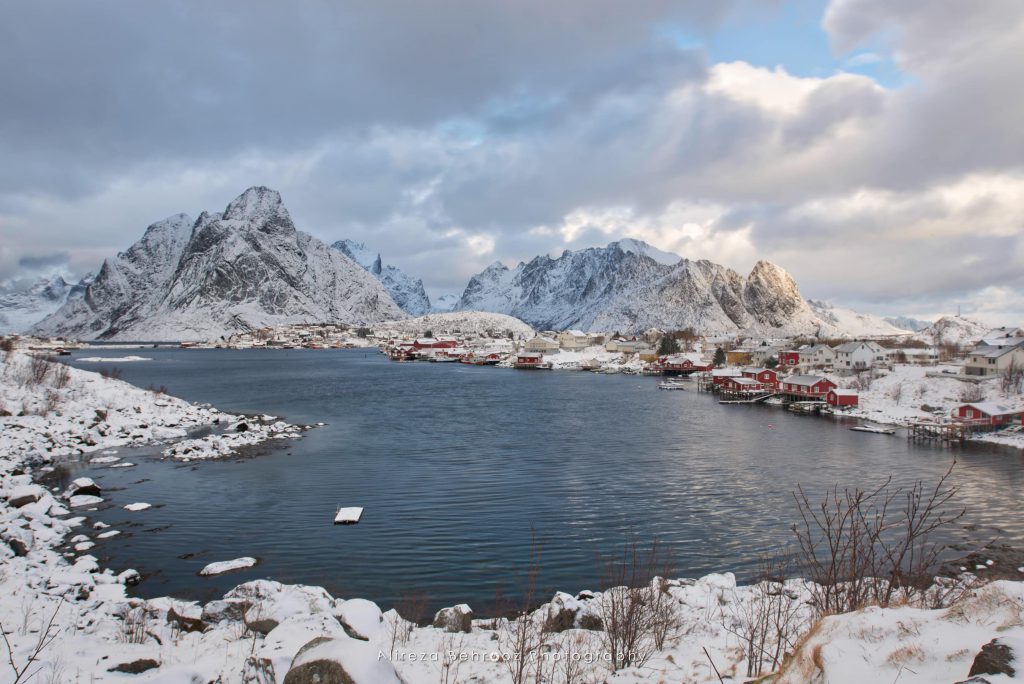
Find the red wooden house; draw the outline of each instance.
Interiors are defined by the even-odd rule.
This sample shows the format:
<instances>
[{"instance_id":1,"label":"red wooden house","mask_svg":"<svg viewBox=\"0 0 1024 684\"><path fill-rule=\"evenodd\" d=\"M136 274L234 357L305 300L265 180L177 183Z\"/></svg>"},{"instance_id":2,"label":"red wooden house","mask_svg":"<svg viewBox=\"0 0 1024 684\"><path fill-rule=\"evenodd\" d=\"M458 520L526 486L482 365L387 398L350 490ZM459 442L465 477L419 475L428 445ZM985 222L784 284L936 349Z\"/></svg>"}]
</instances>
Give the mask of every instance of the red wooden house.
<instances>
[{"instance_id":1,"label":"red wooden house","mask_svg":"<svg viewBox=\"0 0 1024 684\"><path fill-rule=\"evenodd\" d=\"M1001 426L1024 424L1024 407L1011 407L993 402L979 402L964 404L954 409L952 415L954 420L984 425Z\"/></svg>"},{"instance_id":2,"label":"red wooden house","mask_svg":"<svg viewBox=\"0 0 1024 684\"><path fill-rule=\"evenodd\" d=\"M731 368L715 368L710 371L711 373L713 385L721 387L724 382L728 379L742 377L742 373L739 369Z\"/></svg>"},{"instance_id":3,"label":"red wooden house","mask_svg":"<svg viewBox=\"0 0 1024 684\"><path fill-rule=\"evenodd\" d=\"M418 338L411 343L415 349L449 349L457 347L457 341L452 339L422 338Z\"/></svg>"},{"instance_id":4,"label":"red wooden house","mask_svg":"<svg viewBox=\"0 0 1024 684\"><path fill-rule=\"evenodd\" d=\"M744 377L729 377L724 379L721 385L722 392L731 392L739 394L761 394L768 390L765 385L755 379Z\"/></svg>"},{"instance_id":5,"label":"red wooden house","mask_svg":"<svg viewBox=\"0 0 1024 684\"><path fill-rule=\"evenodd\" d=\"M780 384L779 391L794 398L814 400L825 400L829 391L836 388L836 384L822 376L815 376L803 375L801 376L792 376L784 378Z\"/></svg>"},{"instance_id":6,"label":"red wooden house","mask_svg":"<svg viewBox=\"0 0 1024 684\"><path fill-rule=\"evenodd\" d=\"M779 385L779 379L775 370L764 368L751 368L742 370L742 377L752 379L762 384L767 389L776 390Z\"/></svg>"},{"instance_id":7,"label":"red wooden house","mask_svg":"<svg viewBox=\"0 0 1024 684\"><path fill-rule=\"evenodd\" d=\"M826 401L829 405L841 407L852 406L858 406L859 400L858 392L848 389L834 388L829 390L826 396Z\"/></svg>"},{"instance_id":8,"label":"red wooden house","mask_svg":"<svg viewBox=\"0 0 1024 684\"><path fill-rule=\"evenodd\" d=\"M800 355L799 351L793 350L786 351L780 351L777 358L780 366L789 367L800 365Z\"/></svg>"},{"instance_id":9,"label":"red wooden house","mask_svg":"<svg viewBox=\"0 0 1024 684\"><path fill-rule=\"evenodd\" d=\"M659 359L658 365L665 375L688 375L697 372L702 372L709 371L714 368L714 362L704 362L699 356L695 355L674 355L663 357Z\"/></svg>"}]
</instances>

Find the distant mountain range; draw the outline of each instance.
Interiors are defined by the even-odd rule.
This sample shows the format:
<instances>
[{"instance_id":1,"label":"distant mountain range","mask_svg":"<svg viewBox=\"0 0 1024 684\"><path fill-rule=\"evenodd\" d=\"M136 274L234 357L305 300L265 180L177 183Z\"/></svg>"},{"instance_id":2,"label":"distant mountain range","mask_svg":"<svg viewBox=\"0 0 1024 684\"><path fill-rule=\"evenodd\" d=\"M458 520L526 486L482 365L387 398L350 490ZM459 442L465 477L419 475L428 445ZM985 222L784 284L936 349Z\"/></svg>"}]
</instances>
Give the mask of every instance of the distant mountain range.
<instances>
[{"instance_id":1,"label":"distant mountain range","mask_svg":"<svg viewBox=\"0 0 1024 684\"><path fill-rule=\"evenodd\" d=\"M26 285L19 286L11 283L0 285L0 334L8 334L22 332L38 321L54 312L70 300L82 297L86 289L93 279L91 274L74 284L67 283L62 276L42 277Z\"/></svg>"},{"instance_id":2,"label":"distant mountain range","mask_svg":"<svg viewBox=\"0 0 1024 684\"><path fill-rule=\"evenodd\" d=\"M444 295L432 303L422 281L383 261L381 254L356 241L341 240L329 245L296 229L276 190L254 186L232 201L222 213L203 213L195 220L181 213L149 226L142 238L126 251L106 260L95 278L72 286L57 278L17 292L0 292L0 323L9 331L24 330L31 321L34 334L90 339L135 340L205 340L270 325L304 322L370 324L440 312L477 310L515 316L536 329L634 332L650 328L691 329L704 334L867 336L905 334L928 324L904 318L887 320L815 300L805 300L790 274L775 264L760 260L746 276L708 260L688 260L634 239L619 240L604 247L567 251L557 257L539 256L510 268L498 261L471 278L461 295Z\"/></svg>"},{"instance_id":3,"label":"distant mountain range","mask_svg":"<svg viewBox=\"0 0 1024 684\"><path fill-rule=\"evenodd\" d=\"M68 302L33 327L31 333L87 339L138 340L202 340L276 324L335 321L362 325L405 316L381 284L369 273L340 252L296 228L277 191L254 186L232 201L222 213L202 213L196 221L181 213L150 226L141 239L125 252L105 261L94 282L86 288L83 296Z\"/></svg>"}]
</instances>

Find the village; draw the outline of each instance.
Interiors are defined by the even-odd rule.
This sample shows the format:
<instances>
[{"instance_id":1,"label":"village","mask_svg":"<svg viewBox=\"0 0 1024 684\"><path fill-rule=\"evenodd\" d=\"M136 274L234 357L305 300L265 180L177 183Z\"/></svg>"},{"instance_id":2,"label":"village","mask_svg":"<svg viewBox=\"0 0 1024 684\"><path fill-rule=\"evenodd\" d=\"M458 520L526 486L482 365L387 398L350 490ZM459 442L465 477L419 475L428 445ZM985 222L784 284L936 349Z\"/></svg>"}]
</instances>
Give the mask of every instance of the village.
<instances>
[{"instance_id":1,"label":"village","mask_svg":"<svg viewBox=\"0 0 1024 684\"><path fill-rule=\"evenodd\" d=\"M889 434L903 427L910 438L954 442L972 439L1024 449L1024 329L1009 327L981 329L980 334L950 341L937 334L930 339L928 333L861 340L761 339L732 335L699 335L689 331L648 330L638 334L597 333L575 330L538 332L513 317L472 313L436 315L385 324L374 329L330 324L296 324L241 333L205 343L176 343L182 349L279 349L283 350L374 349L396 362L454 363L533 371L553 370L666 377L656 387L666 390L689 390L713 394L721 404L769 404L794 412L860 419L852 429ZM52 355L98 347L68 340L6 337L6 345ZM936 324L938 330L949 329L952 317ZM160 346L131 344L118 346L137 348Z\"/></svg>"}]
</instances>

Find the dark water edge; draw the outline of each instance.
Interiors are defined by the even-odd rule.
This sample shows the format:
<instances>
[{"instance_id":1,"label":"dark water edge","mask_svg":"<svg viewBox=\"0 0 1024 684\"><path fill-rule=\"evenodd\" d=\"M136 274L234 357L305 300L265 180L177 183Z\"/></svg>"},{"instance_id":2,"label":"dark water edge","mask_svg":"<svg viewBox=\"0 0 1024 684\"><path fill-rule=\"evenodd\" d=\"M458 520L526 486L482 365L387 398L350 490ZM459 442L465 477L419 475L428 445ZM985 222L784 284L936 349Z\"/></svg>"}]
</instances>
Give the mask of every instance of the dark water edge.
<instances>
[{"instance_id":1,"label":"dark water edge","mask_svg":"<svg viewBox=\"0 0 1024 684\"><path fill-rule=\"evenodd\" d=\"M937 480L956 457L955 480L969 514L949 541L968 548L994 541L1020 545L1024 532L1018 511L1024 479L1020 454L978 445L951 448L912 443L904 438L851 432L831 419L794 415L766 406L724 406L697 392L659 392L656 378L564 372L535 373L447 364L393 364L372 350L183 350L178 349L87 350L79 356L145 356L151 362L71 363L90 370L117 365L126 380L142 387L164 385L174 395L237 412L274 414L296 423L327 423L296 441L269 445L258 457L184 464L159 459L159 447L117 453L138 466L122 470L77 463L66 474L92 476L104 489L108 504L90 516L124 531L89 551L117 570L134 566L147 576L136 593L210 599L243 581L260 577L323 586L339 597L361 596L391 606L408 593L424 594L434 607L466 601L485 614L498 591L516 597L527 566L533 532L542 547L540 594L600 587L602 555L617 553L631 539L644 545L657 537L674 562L676 577L728 571L750 578L762 556L787 552L797 511L791 494L798 484L814 496L834 485L867 487L891 476L895 484ZM212 578L196 575L206 563L242 556L260 557L257 568ZM365 506L364 520L357 526L331 525L337 505ZM137 500L154 504L154 509L131 514L122 507Z\"/></svg>"}]
</instances>

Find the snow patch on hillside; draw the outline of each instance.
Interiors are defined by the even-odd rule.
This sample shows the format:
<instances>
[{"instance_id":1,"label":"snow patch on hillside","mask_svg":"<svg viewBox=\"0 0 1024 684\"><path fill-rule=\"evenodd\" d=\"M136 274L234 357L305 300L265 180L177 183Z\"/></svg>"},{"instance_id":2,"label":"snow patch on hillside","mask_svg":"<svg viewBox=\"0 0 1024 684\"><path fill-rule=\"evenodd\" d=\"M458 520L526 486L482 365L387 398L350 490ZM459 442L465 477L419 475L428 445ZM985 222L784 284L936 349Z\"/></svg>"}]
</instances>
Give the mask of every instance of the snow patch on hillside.
<instances>
[{"instance_id":1,"label":"snow patch on hillside","mask_svg":"<svg viewBox=\"0 0 1024 684\"><path fill-rule=\"evenodd\" d=\"M492 334L498 337L506 337L510 334L517 338L531 337L534 333L533 328L517 318L502 314L478 311L456 311L458 312L439 313L403 320L389 321L373 327L379 336L383 331L404 334L421 335L429 330L436 336L454 334Z\"/></svg>"}]
</instances>

